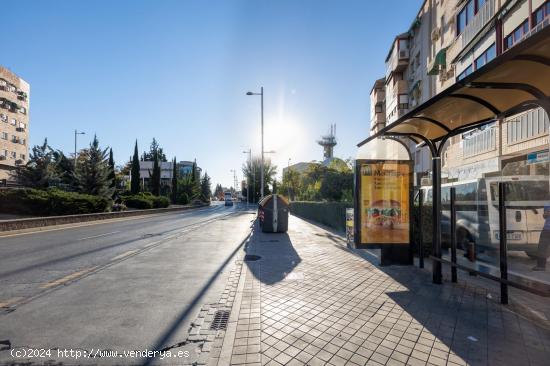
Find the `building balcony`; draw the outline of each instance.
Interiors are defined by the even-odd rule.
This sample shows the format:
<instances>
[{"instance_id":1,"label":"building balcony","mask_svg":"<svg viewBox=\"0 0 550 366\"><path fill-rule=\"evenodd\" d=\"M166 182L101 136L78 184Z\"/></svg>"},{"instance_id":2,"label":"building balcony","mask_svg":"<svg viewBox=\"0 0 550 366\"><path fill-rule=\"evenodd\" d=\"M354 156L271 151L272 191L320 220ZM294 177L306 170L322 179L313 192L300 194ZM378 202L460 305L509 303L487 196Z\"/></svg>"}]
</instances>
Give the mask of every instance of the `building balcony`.
<instances>
[{"instance_id":1,"label":"building balcony","mask_svg":"<svg viewBox=\"0 0 550 366\"><path fill-rule=\"evenodd\" d=\"M408 91L409 84L407 80L397 80L394 86L394 94L398 95L401 94L408 94L409 90Z\"/></svg>"},{"instance_id":2,"label":"building balcony","mask_svg":"<svg viewBox=\"0 0 550 366\"><path fill-rule=\"evenodd\" d=\"M371 126L378 124L385 124L386 120L386 118L385 111L380 113L375 113L375 114L371 119Z\"/></svg>"},{"instance_id":3,"label":"building balcony","mask_svg":"<svg viewBox=\"0 0 550 366\"><path fill-rule=\"evenodd\" d=\"M404 38L402 39L396 39L391 52L386 60L386 80L388 80L391 74L395 72L403 72L407 67L409 63L409 55L408 40Z\"/></svg>"},{"instance_id":4,"label":"building balcony","mask_svg":"<svg viewBox=\"0 0 550 366\"><path fill-rule=\"evenodd\" d=\"M467 47L485 26L491 21L495 14L495 0L487 0L483 6L478 11L476 15L466 26L461 34L456 37L447 50L447 61L454 61L465 47Z\"/></svg>"},{"instance_id":5,"label":"building balcony","mask_svg":"<svg viewBox=\"0 0 550 366\"><path fill-rule=\"evenodd\" d=\"M379 92L375 92L373 97L371 99L371 103L373 103L375 105L380 105L385 103L385 92L383 91L377 91Z\"/></svg>"}]
</instances>

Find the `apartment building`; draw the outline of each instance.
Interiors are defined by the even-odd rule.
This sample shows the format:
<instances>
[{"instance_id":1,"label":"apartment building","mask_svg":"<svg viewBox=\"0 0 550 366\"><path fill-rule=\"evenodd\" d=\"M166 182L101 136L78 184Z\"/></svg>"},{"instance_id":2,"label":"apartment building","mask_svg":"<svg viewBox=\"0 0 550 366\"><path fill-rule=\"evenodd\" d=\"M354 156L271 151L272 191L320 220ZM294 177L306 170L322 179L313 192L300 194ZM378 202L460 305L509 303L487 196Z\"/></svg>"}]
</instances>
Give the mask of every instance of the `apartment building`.
<instances>
[{"instance_id":1,"label":"apartment building","mask_svg":"<svg viewBox=\"0 0 550 366\"><path fill-rule=\"evenodd\" d=\"M376 133L380 130L386 125L385 96L385 79L381 78L376 81L371 91L370 96L370 129L372 134Z\"/></svg>"},{"instance_id":2,"label":"apartment building","mask_svg":"<svg viewBox=\"0 0 550 366\"><path fill-rule=\"evenodd\" d=\"M14 180L11 173L17 165L26 164L28 157L29 121L29 99L30 87L28 83L4 67L0 66L0 185L5 184L7 181Z\"/></svg>"},{"instance_id":3,"label":"apartment building","mask_svg":"<svg viewBox=\"0 0 550 366\"><path fill-rule=\"evenodd\" d=\"M392 123L405 113L477 70L550 23L550 0L425 0L408 32L399 35L390 47L390 54L386 59L386 112L387 124ZM475 179L485 175L548 174L549 119L539 107L460 135L451 138L442 157L444 179L455 180ZM431 166L429 153L426 148L410 146L415 158L416 184L421 184L421 178L430 175ZM406 64L395 51L396 45L403 55L407 55ZM394 87L401 75L406 84ZM408 52L404 50L406 44Z\"/></svg>"}]
</instances>

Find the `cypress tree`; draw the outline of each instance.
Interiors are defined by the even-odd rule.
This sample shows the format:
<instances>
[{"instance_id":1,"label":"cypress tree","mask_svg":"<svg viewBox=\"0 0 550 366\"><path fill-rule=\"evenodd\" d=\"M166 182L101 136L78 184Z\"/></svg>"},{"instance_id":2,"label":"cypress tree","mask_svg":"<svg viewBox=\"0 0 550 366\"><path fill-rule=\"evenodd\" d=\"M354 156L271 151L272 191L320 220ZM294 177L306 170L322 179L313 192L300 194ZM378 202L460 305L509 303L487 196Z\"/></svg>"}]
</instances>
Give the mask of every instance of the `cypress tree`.
<instances>
[{"instance_id":1,"label":"cypress tree","mask_svg":"<svg viewBox=\"0 0 550 366\"><path fill-rule=\"evenodd\" d=\"M109 176L108 176L111 181L110 186L113 190L116 188L116 184L115 177L116 179L115 172L115 166L114 161L112 148L110 148L109 155L109 159L108 163L109 167Z\"/></svg>"},{"instance_id":2,"label":"cypress tree","mask_svg":"<svg viewBox=\"0 0 550 366\"><path fill-rule=\"evenodd\" d=\"M197 169L196 160L193 162L191 176L191 180L193 183L197 184Z\"/></svg>"},{"instance_id":3,"label":"cypress tree","mask_svg":"<svg viewBox=\"0 0 550 366\"><path fill-rule=\"evenodd\" d=\"M154 157L153 165L153 169L152 174L150 171L151 187L151 193L156 196L160 196L161 171L159 162L159 158L158 154L155 154Z\"/></svg>"},{"instance_id":4,"label":"cypress tree","mask_svg":"<svg viewBox=\"0 0 550 366\"><path fill-rule=\"evenodd\" d=\"M134 153L132 160L131 169L131 194L135 194L139 193L140 189L140 171L139 158L137 141L136 139Z\"/></svg>"},{"instance_id":5,"label":"cypress tree","mask_svg":"<svg viewBox=\"0 0 550 366\"><path fill-rule=\"evenodd\" d=\"M211 193L211 185L210 178L206 172L205 173L201 181L201 197L203 201L209 201L212 194Z\"/></svg>"},{"instance_id":6,"label":"cypress tree","mask_svg":"<svg viewBox=\"0 0 550 366\"><path fill-rule=\"evenodd\" d=\"M173 163L172 182L171 193L172 203L176 203L177 197L177 170L176 157L174 157L173 159Z\"/></svg>"}]
</instances>

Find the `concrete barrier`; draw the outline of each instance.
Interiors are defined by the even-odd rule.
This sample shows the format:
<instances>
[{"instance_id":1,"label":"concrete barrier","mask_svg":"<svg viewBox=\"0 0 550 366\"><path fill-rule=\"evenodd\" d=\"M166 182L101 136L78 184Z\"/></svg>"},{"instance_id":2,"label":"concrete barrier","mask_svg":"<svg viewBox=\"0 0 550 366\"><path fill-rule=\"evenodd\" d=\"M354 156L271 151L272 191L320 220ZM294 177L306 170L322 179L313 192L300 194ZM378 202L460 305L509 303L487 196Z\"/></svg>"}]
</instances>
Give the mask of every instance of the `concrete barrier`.
<instances>
[{"instance_id":1,"label":"concrete barrier","mask_svg":"<svg viewBox=\"0 0 550 366\"><path fill-rule=\"evenodd\" d=\"M0 232L42 227L94 221L137 216L141 216L155 214L168 213L178 211L182 211L209 206L209 204L202 205L188 206L165 208L112 212L86 214L29 218L0 221Z\"/></svg>"}]
</instances>

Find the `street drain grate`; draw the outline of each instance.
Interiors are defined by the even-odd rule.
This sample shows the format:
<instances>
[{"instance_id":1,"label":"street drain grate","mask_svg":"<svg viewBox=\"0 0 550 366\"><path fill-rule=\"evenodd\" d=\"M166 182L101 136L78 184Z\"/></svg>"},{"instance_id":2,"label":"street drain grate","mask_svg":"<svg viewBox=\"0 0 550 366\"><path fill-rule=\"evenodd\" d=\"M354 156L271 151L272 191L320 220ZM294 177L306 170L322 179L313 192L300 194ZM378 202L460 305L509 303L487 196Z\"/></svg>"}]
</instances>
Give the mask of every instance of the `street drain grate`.
<instances>
[{"instance_id":1,"label":"street drain grate","mask_svg":"<svg viewBox=\"0 0 550 366\"><path fill-rule=\"evenodd\" d=\"M210 326L211 331L212 330L225 330L227 327L228 322L230 314L230 312L226 310L220 310L215 312L214 318Z\"/></svg>"},{"instance_id":2,"label":"street drain grate","mask_svg":"<svg viewBox=\"0 0 550 366\"><path fill-rule=\"evenodd\" d=\"M244 261L256 261L262 258L260 256L247 254L246 256L245 254Z\"/></svg>"}]
</instances>

